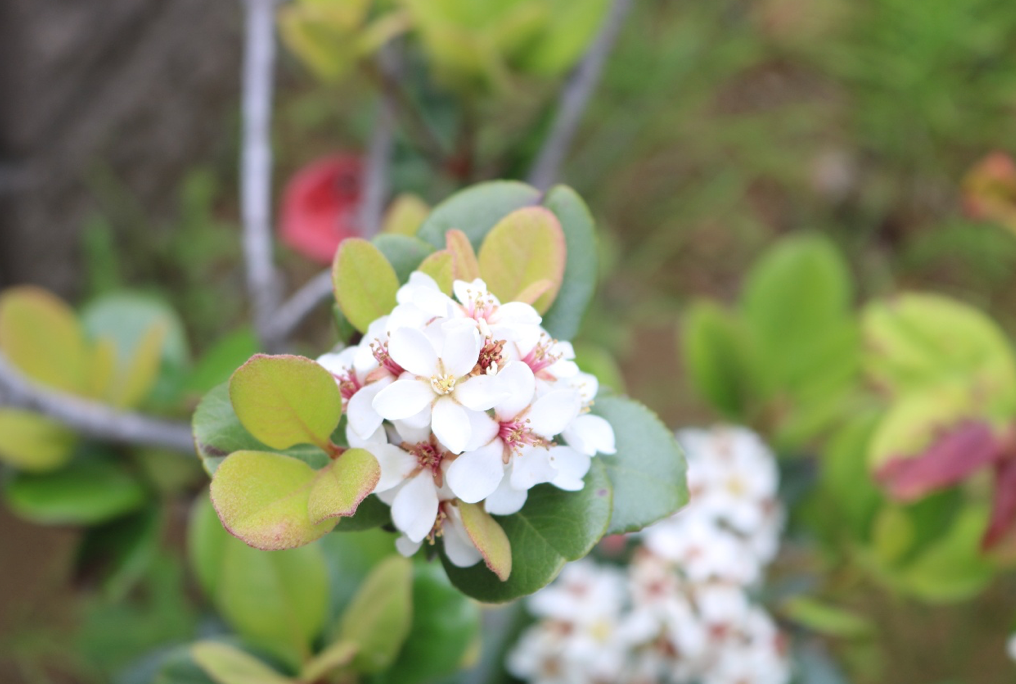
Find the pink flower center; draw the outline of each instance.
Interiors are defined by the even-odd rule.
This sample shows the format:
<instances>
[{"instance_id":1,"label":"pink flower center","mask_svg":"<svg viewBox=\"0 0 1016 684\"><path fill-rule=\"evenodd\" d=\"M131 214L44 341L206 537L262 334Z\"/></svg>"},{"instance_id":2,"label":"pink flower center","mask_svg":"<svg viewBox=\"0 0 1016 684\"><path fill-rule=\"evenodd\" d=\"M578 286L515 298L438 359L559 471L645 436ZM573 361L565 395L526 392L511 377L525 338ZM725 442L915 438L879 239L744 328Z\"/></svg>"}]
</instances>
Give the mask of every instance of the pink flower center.
<instances>
[{"instance_id":1,"label":"pink flower center","mask_svg":"<svg viewBox=\"0 0 1016 684\"><path fill-rule=\"evenodd\" d=\"M436 485L440 487L443 481L443 474L441 468L442 463L446 454L437 445L432 438L430 441L418 443L414 445L403 444L402 448L412 455L417 459L418 467L423 470L428 470L432 473Z\"/></svg>"},{"instance_id":2,"label":"pink flower center","mask_svg":"<svg viewBox=\"0 0 1016 684\"><path fill-rule=\"evenodd\" d=\"M507 465L512 454L517 452L524 446L530 445L535 446L551 446L548 442L534 433L530 427L528 419L522 420L513 420L499 423L499 431L498 436L504 444L503 462Z\"/></svg>"},{"instance_id":3,"label":"pink flower center","mask_svg":"<svg viewBox=\"0 0 1016 684\"><path fill-rule=\"evenodd\" d=\"M371 350L375 358L382 367L394 376L399 377L405 370L392 359L388 351L388 343L375 340L370 345Z\"/></svg>"},{"instance_id":4,"label":"pink flower center","mask_svg":"<svg viewBox=\"0 0 1016 684\"><path fill-rule=\"evenodd\" d=\"M552 354L550 351L554 341L544 338L521 360L528 365L536 376L551 380L556 379L548 373L544 372L542 377L540 374L547 368L555 363L561 358L559 354Z\"/></svg>"},{"instance_id":5,"label":"pink flower center","mask_svg":"<svg viewBox=\"0 0 1016 684\"><path fill-rule=\"evenodd\" d=\"M338 383L341 395L344 403L349 401L352 397L362 386L358 380L354 371L348 369L344 374L340 375L332 374Z\"/></svg>"}]
</instances>

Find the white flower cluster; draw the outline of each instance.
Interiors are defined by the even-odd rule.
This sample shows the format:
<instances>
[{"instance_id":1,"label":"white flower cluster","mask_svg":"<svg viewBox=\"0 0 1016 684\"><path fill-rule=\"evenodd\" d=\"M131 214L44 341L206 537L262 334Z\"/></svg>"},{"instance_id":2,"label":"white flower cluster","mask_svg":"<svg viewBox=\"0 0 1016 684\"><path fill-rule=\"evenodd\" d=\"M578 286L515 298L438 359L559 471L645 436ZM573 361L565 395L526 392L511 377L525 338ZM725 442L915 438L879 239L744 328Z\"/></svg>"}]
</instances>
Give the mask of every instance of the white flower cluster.
<instances>
[{"instance_id":1,"label":"white flower cluster","mask_svg":"<svg viewBox=\"0 0 1016 684\"><path fill-rule=\"evenodd\" d=\"M405 556L416 552L422 542L441 536L450 561L465 568L478 562L481 556L465 532L456 502L483 503L488 513L506 515L520 511L531 487L545 482L570 491L580 490L595 453L614 453L614 434L609 422L588 412L599 387L595 377L578 370L570 343L554 340L541 326L541 317L533 307L521 302L500 303L481 280L454 282L454 299L442 293L433 278L416 271L398 292L396 308L370 325L360 344L317 359L335 377L343 398L349 446L368 449L379 461L382 474L374 492L391 507L392 522L402 534L396 545Z\"/></svg>"},{"instance_id":2,"label":"white flower cluster","mask_svg":"<svg viewBox=\"0 0 1016 684\"><path fill-rule=\"evenodd\" d=\"M627 569L584 560L567 566L555 583L530 598L527 605L539 621L525 632L507 660L508 669L514 676L539 684L784 684L791 679L784 640L767 611L750 601L748 588L762 579L762 571L776 553L783 517L776 498L778 475L773 456L753 432L738 428L719 428L711 431L689 430L678 433L688 457L691 503L674 517L646 529Z\"/></svg>"}]
</instances>

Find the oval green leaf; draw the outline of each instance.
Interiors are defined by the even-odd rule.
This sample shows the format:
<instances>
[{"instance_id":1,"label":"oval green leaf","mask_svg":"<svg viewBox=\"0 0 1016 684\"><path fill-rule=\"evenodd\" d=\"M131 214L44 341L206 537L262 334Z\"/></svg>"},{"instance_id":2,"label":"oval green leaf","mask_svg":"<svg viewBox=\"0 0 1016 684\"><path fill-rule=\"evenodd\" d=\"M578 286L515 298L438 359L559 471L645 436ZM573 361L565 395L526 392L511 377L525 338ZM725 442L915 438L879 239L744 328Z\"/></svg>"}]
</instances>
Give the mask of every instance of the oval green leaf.
<instances>
[{"instance_id":1,"label":"oval green leaf","mask_svg":"<svg viewBox=\"0 0 1016 684\"><path fill-rule=\"evenodd\" d=\"M392 266L400 283L407 282L410 274L419 267L424 260L434 252L434 248L429 244L415 237L403 235L387 234L381 234L373 238L372 242L381 252Z\"/></svg>"},{"instance_id":2,"label":"oval green leaf","mask_svg":"<svg viewBox=\"0 0 1016 684\"><path fill-rule=\"evenodd\" d=\"M514 301L530 286L539 281L550 280L552 286L532 304L539 313L547 311L556 296L564 276L566 259L566 243L560 223L552 212L542 207L528 207L514 211L495 225L485 238L478 255L481 274L490 291L504 301Z\"/></svg>"},{"instance_id":3,"label":"oval green leaf","mask_svg":"<svg viewBox=\"0 0 1016 684\"><path fill-rule=\"evenodd\" d=\"M258 440L245 429L237 417L230 400L228 383L224 383L210 390L199 403L192 419L192 430L194 435L196 451L202 460L205 470L213 476L219 464L231 453L238 451L268 451L269 447ZM310 445L298 445L282 451L286 454L304 461L314 469L318 469L330 462L329 457L318 447Z\"/></svg>"},{"instance_id":4,"label":"oval green leaf","mask_svg":"<svg viewBox=\"0 0 1016 684\"><path fill-rule=\"evenodd\" d=\"M687 503L686 465L683 453L673 434L654 413L640 403L621 397L603 397L595 402L592 412L606 419L613 427L616 444L616 453L612 455L598 455L593 459L602 463L613 487L613 510L607 534L621 534L637 531L674 513Z\"/></svg>"},{"instance_id":5,"label":"oval green leaf","mask_svg":"<svg viewBox=\"0 0 1016 684\"><path fill-rule=\"evenodd\" d=\"M193 659L210 678L218 684L293 684L295 680L284 677L248 653L220 642L202 641L192 645L190 651Z\"/></svg>"},{"instance_id":6,"label":"oval green leaf","mask_svg":"<svg viewBox=\"0 0 1016 684\"><path fill-rule=\"evenodd\" d=\"M391 665L409 633L412 616L412 562L400 556L391 556L382 561L367 577L343 615L339 632L339 641L357 643L359 648L353 664L357 671L368 674L381 672Z\"/></svg>"},{"instance_id":7,"label":"oval green leaf","mask_svg":"<svg viewBox=\"0 0 1016 684\"><path fill-rule=\"evenodd\" d=\"M112 462L104 459L79 458L60 470L47 474L17 473L7 481L5 489L7 505L18 515L39 524L94 525L142 508L148 500L148 494L137 480Z\"/></svg>"},{"instance_id":8,"label":"oval green leaf","mask_svg":"<svg viewBox=\"0 0 1016 684\"><path fill-rule=\"evenodd\" d=\"M77 440L76 435L60 424L32 412L15 409L0 409L0 461L24 471L37 472L47 472L55 470L64 465L70 458Z\"/></svg>"},{"instance_id":9,"label":"oval green leaf","mask_svg":"<svg viewBox=\"0 0 1016 684\"><path fill-rule=\"evenodd\" d=\"M389 313L396 305L396 293L399 287L399 279L393 267L379 249L365 240L357 238L348 238L341 243L336 253L332 273L336 300L345 316L360 332L365 332L371 322Z\"/></svg>"},{"instance_id":10,"label":"oval green leaf","mask_svg":"<svg viewBox=\"0 0 1016 684\"><path fill-rule=\"evenodd\" d=\"M567 562L584 557L605 533L611 516L612 496L610 481L597 457L585 479L585 487L579 492L566 492L547 484L530 489L528 501L521 511L513 515L495 518L502 528L510 544L514 571L506 581L502 581L484 565L478 564L468 568L455 567L442 553L442 562L451 582L465 594L485 603L502 603L530 594L545 586L555 578Z\"/></svg>"},{"instance_id":11,"label":"oval green leaf","mask_svg":"<svg viewBox=\"0 0 1016 684\"><path fill-rule=\"evenodd\" d=\"M316 524L328 519L353 516L364 499L372 493L380 477L380 467L376 458L369 452L363 449L350 449L315 474L309 497L308 510L311 522Z\"/></svg>"},{"instance_id":12,"label":"oval green leaf","mask_svg":"<svg viewBox=\"0 0 1016 684\"><path fill-rule=\"evenodd\" d=\"M480 277L480 269L473 246L466 235L462 231L454 229L447 231L446 236L447 251L452 255L452 268L453 280L461 280L470 282Z\"/></svg>"},{"instance_id":13,"label":"oval green leaf","mask_svg":"<svg viewBox=\"0 0 1016 684\"><path fill-rule=\"evenodd\" d=\"M342 413L341 395L332 375L316 362L304 357L285 355L276 356L256 355L234 373L230 381L230 398L237 417L250 434L274 449L285 449L297 444L314 444L328 453L331 449L330 436L338 424Z\"/></svg>"},{"instance_id":14,"label":"oval green leaf","mask_svg":"<svg viewBox=\"0 0 1016 684\"><path fill-rule=\"evenodd\" d=\"M517 181L492 181L471 186L456 193L435 207L419 229L417 236L439 249L445 247L447 230L460 229L468 237L474 248L478 248L486 234L505 216L516 209L539 204L541 193L533 187Z\"/></svg>"},{"instance_id":15,"label":"oval green leaf","mask_svg":"<svg viewBox=\"0 0 1016 684\"><path fill-rule=\"evenodd\" d=\"M418 270L435 280L442 292L451 296L454 277L454 259L450 251L446 250L441 250L430 255L421 263Z\"/></svg>"},{"instance_id":16,"label":"oval green leaf","mask_svg":"<svg viewBox=\"0 0 1016 684\"><path fill-rule=\"evenodd\" d=\"M502 581L506 581L510 576L512 568L512 553L509 541L503 530L490 514L486 512L481 504L469 504L459 501L458 508L462 517L463 524L469 537L483 558L486 566L491 571Z\"/></svg>"},{"instance_id":17,"label":"oval green leaf","mask_svg":"<svg viewBox=\"0 0 1016 684\"><path fill-rule=\"evenodd\" d=\"M211 499L223 525L229 532L255 548L266 550L287 549L305 545L329 532L335 525L334 519L315 524L309 517L308 500L317 473L302 461L288 456L266 452L239 451L224 460L216 471L211 484Z\"/></svg>"}]
</instances>

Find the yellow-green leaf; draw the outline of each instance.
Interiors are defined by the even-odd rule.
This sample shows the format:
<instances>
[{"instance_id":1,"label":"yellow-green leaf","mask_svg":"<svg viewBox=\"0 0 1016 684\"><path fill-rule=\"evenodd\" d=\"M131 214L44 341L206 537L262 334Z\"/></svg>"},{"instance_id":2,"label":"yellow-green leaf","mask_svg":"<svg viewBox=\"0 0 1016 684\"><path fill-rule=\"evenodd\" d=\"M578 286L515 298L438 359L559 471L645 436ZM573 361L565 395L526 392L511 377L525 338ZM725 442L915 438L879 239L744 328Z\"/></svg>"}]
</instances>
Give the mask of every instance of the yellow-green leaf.
<instances>
[{"instance_id":1,"label":"yellow-green leaf","mask_svg":"<svg viewBox=\"0 0 1016 684\"><path fill-rule=\"evenodd\" d=\"M341 641L333 644L305 664L300 674L301 681L314 682L320 680L326 675L340 668L348 666L352 661L359 649L358 645L354 642Z\"/></svg>"},{"instance_id":2,"label":"yellow-green leaf","mask_svg":"<svg viewBox=\"0 0 1016 684\"><path fill-rule=\"evenodd\" d=\"M380 477L380 467L376 458L366 449L350 449L344 453L331 463L316 473L310 492L308 506L310 519L315 525L327 519L352 516L356 511L361 501L372 492Z\"/></svg>"},{"instance_id":3,"label":"yellow-green leaf","mask_svg":"<svg viewBox=\"0 0 1016 684\"><path fill-rule=\"evenodd\" d=\"M238 451L226 458L216 471L211 484L211 499L223 525L229 532L253 547L265 550L277 550L298 547L309 543L329 532L336 525L333 519L316 524L310 519L308 511L309 495L317 473L301 460L278 454L253 451Z\"/></svg>"},{"instance_id":4,"label":"yellow-green leaf","mask_svg":"<svg viewBox=\"0 0 1016 684\"><path fill-rule=\"evenodd\" d=\"M422 261L417 270L428 275L435 280L442 292L450 296L452 293L452 286L454 278L454 258L452 254L449 250L441 250L430 255Z\"/></svg>"},{"instance_id":5,"label":"yellow-green leaf","mask_svg":"<svg viewBox=\"0 0 1016 684\"><path fill-rule=\"evenodd\" d=\"M284 677L249 654L224 643L203 640L192 645L190 651L193 659L216 684L294 684L295 680Z\"/></svg>"},{"instance_id":6,"label":"yellow-green leaf","mask_svg":"<svg viewBox=\"0 0 1016 684\"><path fill-rule=\"evenodd\" d=\"M467 236L461 230L453 229L446 232L447 251L451 253L453 258L453 279L470 282L480 277L480 267L473 247Z\"/></svg>"},{"instance_id":7,"label":"yellow-green leaf","mask_svg":"<svg viewBox=\"0 0 1016 684\"><path fill-rule=\"evenodd\" d=\"M566 258L565 238L557 217L550 211L542 207L527 207L513 212L500 221L489 233L481 246L478 258L481 273L490 291L504 301L514 301L530 286L542 280L548 280L553 284L533 305L541 314L549 309L563 281Z\"/></svg>"},{"instance_id":8,"label":"yellow-green leaf","mask_svg":"<svg viewBox=\"0 0 1016 684\"><path fill-rule=\"evenodd\" d=\"M255 356L233 373L229 388L230 399L238 419L250 434L273 449L286 449L297 444L314 444L328 453L331 449L330 436L341 419L342 404L341 395L331 374L315 362L304 357L288 355L271 356L260 354Z\"/></svg>"},{"instance_id":9,"label":"yellow-green leaf","mask_svg":"<svg viewBox=\"0 0 1016 684\"><path fill-rule=\"evenodd\" d=\"M396 293L399 287L399 280L392 266L377 247L365 240L357 238L343 240L336 253L332 273L336 299L344 315L361 332L365 332L370 323L391 311L396 303Z\"/></svg>"},{"instance_id":10,"label":"yellow-green leaf","mask_svg":"<svg viewBox=\"0 0 1016 684\"><path fill-rule=\"evenodd\" d=\"M417 195L410 193L404 193L396 197L387 210L382 225L382 232L414 236L426 217L430 212L430 207Z\"/></svg>"},{"instance_id":11,"label":"yellow-green leaf","mask_svg":"<svg viewBox=\"0 0 1016 684\"><path fill-rule=\"evenodd\" d=\"M19 469L34 472L47 472L61 467L70 459L77 438L73 433L54 421L31 412L14 409L2 409L0 416L0 460Z\"/></svg>"},{"instance_id":12,"label":"yellow-green leaf","mask_svg":"<svg viewBox=\"0 0 1016 684\"><path fill-rule=\"evenodd\" d=\"M43 289L30 286L8 289L0 298L0 351L24 374L36 381L63 391L81 394L87 392L90 355L81 327L73 311L62 301Z\"/></svg>"},{"instance_id":13,"label":"yellow-green leaf","mask_svg":"<svg viewBox=\"0 0 1016 684\"><path fill-rule=\"evenodd\" d=\"M354 667L357 671L368 674L382 671L391 665L397 655L410 630L412 618L412 562L400 556L391 556L380 563L365 580L343 615L339 635L339 641L357 643L359 650L354 661Z\"/></svg>"},{"instance_id":14,"label":"yellow-green leaf","mask_svg":"<svg viewBox=\"0 0 1016 684\"><path fill-rule=\"evenodd\" d=\"M158 377L162 358L162 350L167 334L167 329L164 324L156 323L145 332L126 367L122 371L119 382L114 386L110 402L117 407L134 407L144 400L151 391Z\"/></svg>"},{"instance_id":15,"label":"yellow-green leaf","mask_svg":"<svg viewBox=\"0 0 1016 684\"><path fill-rule=\"evenodd\" d=\"M503 529L483 508L481 504L467 504L459 501L458 506L464 526L470 538L481 554L487 566L502 581L506 581L512 572L512 559L510 543Z\"/></svg>"}]
</instances>

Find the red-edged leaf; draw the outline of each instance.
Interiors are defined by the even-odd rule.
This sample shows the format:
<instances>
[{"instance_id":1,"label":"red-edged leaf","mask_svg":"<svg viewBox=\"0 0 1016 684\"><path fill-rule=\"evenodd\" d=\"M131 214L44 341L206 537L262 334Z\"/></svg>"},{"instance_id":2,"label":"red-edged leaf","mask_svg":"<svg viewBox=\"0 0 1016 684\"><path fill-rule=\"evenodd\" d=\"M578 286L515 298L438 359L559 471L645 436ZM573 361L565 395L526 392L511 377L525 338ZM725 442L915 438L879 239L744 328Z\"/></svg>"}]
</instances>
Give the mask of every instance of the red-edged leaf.
<instances>
[{"instance_id":1,"label":"red-edged leaf","mask_svg":"<svg viewBox=\"0 0 1016 684\"><path fill-rule=\"evenodd\" d=\"M451 252L453 259L453 279L470 282L480 277L480 269L476 255L471 243L468 238L462 231L453 229L446 232L447 251Z\"/></svg>"},{"instance_id":2,"label":"red-edged leaf","mask_svg":"<svg viewBox=\"0 0 1016 684\"><path fill-rule=\"evenodd\" d=\"M503 582L507 580L512 570L512 558L509 540L500 525L478 504L467 504L459 501L458 506L466 532L482 556L486 565Z\"/></svg>"},{"instance_id":3,"label":"red-edged leaf","mask_svg":"<svg viewBox=\"0 0 1016 684\"><path fill-rule=\"evenodd\" d=\"M988 528L982 541L982 548L991 549L1016 529L1016 458L1011 457L1000 462L996 466L996 482L994 503Z\"/></svg>"},{"instance_id":4,"label":"red-edged leaf","mask_svg":"<svg viewBox=\"0 0 1016 684\"><path fill-rule=\"evenodd\" d=\"M941 436L921 455L914 457L892 457L876 472L876 478L893 498L900 501L913 501L921 498L932 492L957 484L972 473L996 460L1002 452L1003 445L989 424L967 420Z\"/></svg>"}]
</instances>

